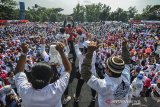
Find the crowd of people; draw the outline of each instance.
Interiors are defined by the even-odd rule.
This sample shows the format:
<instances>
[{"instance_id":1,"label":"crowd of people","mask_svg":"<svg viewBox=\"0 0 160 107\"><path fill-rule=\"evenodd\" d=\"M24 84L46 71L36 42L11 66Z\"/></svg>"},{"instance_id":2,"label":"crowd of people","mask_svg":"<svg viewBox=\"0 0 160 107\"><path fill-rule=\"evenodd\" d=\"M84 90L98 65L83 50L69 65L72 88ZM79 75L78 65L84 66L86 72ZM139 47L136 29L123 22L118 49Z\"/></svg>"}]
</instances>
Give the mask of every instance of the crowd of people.
<instances>
[{"instance_id":1,"label":"crowd of people","mask_svg":"<svg viewBox=\"0 0 160 107\"><path fill-rule=\"evenodd\" d=\"M69 86L74 79L78 79L75 95L73 95L74 103L76 104L80 101L80 97L82 86L86 82L91 89L93 104L88 107L95 107L95 102L98 97L98 103L99 107L117 107L140 106L144 105L148 107L159 107L160 101L160 40L159 29L149 32L148 29L141 28L141 26L137 26L120 22L115 23L111 22L78 23L77 25L72 21L65 21L65 23L37 23L33 22L14 24L0 25L0 106L5 107L61 107L66 104L72 99L69 93Z\"/></svg>"}]
</instances>

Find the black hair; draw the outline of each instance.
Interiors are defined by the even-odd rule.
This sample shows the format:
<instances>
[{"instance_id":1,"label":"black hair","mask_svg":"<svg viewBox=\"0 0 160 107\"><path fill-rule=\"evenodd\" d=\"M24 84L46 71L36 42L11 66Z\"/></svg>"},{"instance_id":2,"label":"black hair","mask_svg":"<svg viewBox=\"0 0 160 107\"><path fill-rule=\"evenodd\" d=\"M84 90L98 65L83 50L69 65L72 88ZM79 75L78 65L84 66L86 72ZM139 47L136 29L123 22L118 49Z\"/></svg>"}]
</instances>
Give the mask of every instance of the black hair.
<instances>
[{"instance_id":1,"label":"black hair","mask_svg":"<svg viewBox=\"0 0 160 107\"><path fill-rule=\"evenodd\" d=\"M14 72L13 71L9 72L8 71L7 75L10 76L12 72L14 75Z\"/></svg>"},{"instance_id":2,"label":"black hair","mask_svg":"<svg viewBox=\"0 0 160 107\"><path fill-rule=\"evenodd\" d=\"M6 107L13 107L11 106L15 107L19 107L19 105L15 98L15 95L13 94L8 94L10 95L6 95L5 102L6 100ZM0 107L4 107L2 106L0 106Z\"/></svg>"},{"instance_id":3,"label":"black hair","mask_svg":"<svg viewBox=\"0 0 160 107\"><path fill-rule=\"evenodd\" d=\"M80 34L78 35L82 35L82 31L76 33Z\"/></svg>"},{"instance_id":4,"label":"black hair","mask_svg":"<svg viewBox=\"0 0 160 107\"><path fill-rule=\"evenodd\" d=\"M60 74L57 69L56 65L51 65L51 69L54 74L52 79L51 79L50 83L52 83L58 80L60 76Z\"/></svg>"},{"instance_id":5,"label":"black hair","mask_svg":"<svg viewBox=\"0 0 160 107\"><path fill-rule=\"evenodd\" d=\"M53 75L51 68L51 66L45 62L38 62L40 63L36 63L32 68L31 73L31 83L33 88L36 89L41 89L48 85Z\"/></svg>"},{"instance_id":6,"label":"black hair","mask_svg":"<svg viewBox=\"0 0 160 107\"><path fill-rule=\"evenodd\" d=\"M71 26L71 24L68 24L67 27L70 28Z\"/></svg>"},{"instance_id":7,"label":"black hair","mask_svg":"<svg viewBox=\"0 0 160 107\"><path fill-rule=\"evenodd\" d=\"M65 29L64 28L60 28L60 33L64 34L65 33Z\"/></svg>"},{"instance_id":8,"label":"black hair","mask_svg":"<svg viewBox=\"0 0 160 107\"><path fill-rule=\"evenodd\" d=\"M144 59L141 63L142 66L145 66L146 61Z\"/></svg>"}]
</instances>

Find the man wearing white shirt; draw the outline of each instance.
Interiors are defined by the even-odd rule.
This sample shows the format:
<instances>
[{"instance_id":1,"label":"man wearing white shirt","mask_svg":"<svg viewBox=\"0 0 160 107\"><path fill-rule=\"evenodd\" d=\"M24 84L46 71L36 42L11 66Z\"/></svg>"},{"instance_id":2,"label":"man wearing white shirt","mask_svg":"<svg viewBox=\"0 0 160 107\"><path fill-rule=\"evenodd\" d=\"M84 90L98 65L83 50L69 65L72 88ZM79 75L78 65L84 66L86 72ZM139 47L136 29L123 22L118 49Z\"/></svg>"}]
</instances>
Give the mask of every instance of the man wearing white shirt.
<instances>
[{"instance_id":1,"label":"man wearing white shirt","mask_svg":"<svg viewBox=\"0 0 160 107\"><path fill-rule=\"evenodd\" d=\"M64 38L68 39L70 35L65 33L65 29L64 28L60 28L60 34L59 32L56 36L56 39L59 41L63 41L64 39Z\"/></svg>"},{"instance_id":2,"label":"man wearing white shirt","mask_svg":"<svg viewBox=\"0 0 160 107\"><path fill-rule=\"evenodd\" d=\"M44 61L46 62L50 62L54 71L56 74L52 80L52 81L56 81L59 77L59 76L63 74L64 70L64 65L62 63L61 57L60 55L56 50L53 44L52 46L51 44L50 48L49 55L46 53L45 48L45 40L46 39L42 38L42 42L41 46L42 50L42 56L44 57ZM71 99L71 98L68 94L68 92L69 84L68 87L67 87L65 92L64 93L64 99L62 103L65 104L67 104ZM65 45L64 50L65 48L65 54L68 58L68 55L70 51L68 44L66 39L63 38L63 41ZM63 30L63 28L60 29L62 30L61 33ZM62 39L61 40L62 42Z\"/></svg>"},{"instance_id":3,"label":"man wearing white shirt","mask_svg":"<svg viewBox=\"0 0 160 107\"><path fill-rule=\"evenodd\" d=\"M138 74L137 76L133 81L131 85L132 91L132 97L140 97L140 93L143 89L143 82L142 78L143 80L143 75L142 74Z\"/></svg>"},{"instance_id":4,"label":"man wearing white shirt","mask_svg":"<svg viewBox=\"0 0 160 107\"><path fill-rule=\"evenodd\" d=\"M25 107L62 107L61 101L61 97L65 90L68 84L69 79L71 71L71 65L64 52L63 53L64 46L62 43L58 43L56 47L57 51L60 53L64 67L66 72L63 73L59 79L55 82L51 84L50 85L50 81L54 75L52 69L51 71L51 66L44 62L37 63L32 67L31 74L32 77L30 82L29 83L25 73L23 72L24 70L26 59L26 55L29 49L27 44L22 44L22 52L23 52L18 63L15 71L16 71L15 81L16 85L19 95L22 99L22 105Z\"/></svg>"},{"instance_id":5,"label":"man wearing white shirt","mask_svg":"<svg viewBox=\"0 0 160 107\"><path fill-rule=\"evenodd\" d=\"M106 71L105 78L103 79L99 79L96 77L92 75L91 76L90 70L92 59L93 52L97 49L96 43L95 42L91 42L88 47L86 56L83 62L82 67L82 71L81 69L82 76L89 86L98 92L98 99L99 107L126 107L128 106L128 102L130 83L130 67L131 66L127 65L131 63L129 52L127 48L127 43L125 39L124 42L121 44L123 45L122 50L122 55L123 61L121 58L117 57L113 57L109 58L105 64L106 66L105 73Z\"/></svg>"}]
</instances>

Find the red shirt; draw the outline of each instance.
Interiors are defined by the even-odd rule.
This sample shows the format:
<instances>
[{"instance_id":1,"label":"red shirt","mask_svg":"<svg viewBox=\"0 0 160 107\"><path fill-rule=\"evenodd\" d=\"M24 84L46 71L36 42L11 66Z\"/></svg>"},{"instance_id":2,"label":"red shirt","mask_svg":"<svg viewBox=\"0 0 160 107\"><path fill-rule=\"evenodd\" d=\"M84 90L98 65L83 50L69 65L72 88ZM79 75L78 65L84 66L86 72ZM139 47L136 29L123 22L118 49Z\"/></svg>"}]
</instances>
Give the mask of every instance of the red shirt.
<instances>
[{"instance_id":1,"label":"red shirt","mask_svg":"<svg viewBox=\"0 0 160 107\"><path fill-rule=\"evenodd\" d=\"M7 79L8 76L7 75L4 71L1 71L0 74L0 78L2 78L4 80L5 84L5 85L9 85L9 83Z\"/></svg>"}]
</instances>

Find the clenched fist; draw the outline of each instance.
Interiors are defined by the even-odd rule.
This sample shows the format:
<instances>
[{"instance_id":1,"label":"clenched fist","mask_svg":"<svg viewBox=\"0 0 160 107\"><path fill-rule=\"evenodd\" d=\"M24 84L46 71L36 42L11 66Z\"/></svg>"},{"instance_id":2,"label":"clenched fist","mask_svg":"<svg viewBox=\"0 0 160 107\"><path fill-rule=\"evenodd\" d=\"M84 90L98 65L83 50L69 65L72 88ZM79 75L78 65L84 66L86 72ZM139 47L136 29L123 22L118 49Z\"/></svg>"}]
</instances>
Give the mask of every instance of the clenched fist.
<instances>
[{"instance_id":1,"label":"clenched fist","mask_svg":"<svg viewBox=\"0 0 160 107\"><path fill-rule=\"evenodd\" d=\"M63 53L64 53L64 47L65 47L63 43L59 42L58 44L57 42L56 49L60 54Z\"/></svg>"}]
</instances>

